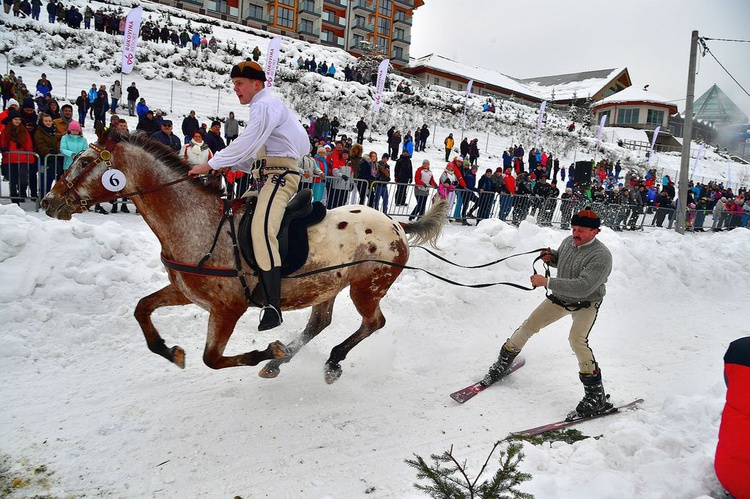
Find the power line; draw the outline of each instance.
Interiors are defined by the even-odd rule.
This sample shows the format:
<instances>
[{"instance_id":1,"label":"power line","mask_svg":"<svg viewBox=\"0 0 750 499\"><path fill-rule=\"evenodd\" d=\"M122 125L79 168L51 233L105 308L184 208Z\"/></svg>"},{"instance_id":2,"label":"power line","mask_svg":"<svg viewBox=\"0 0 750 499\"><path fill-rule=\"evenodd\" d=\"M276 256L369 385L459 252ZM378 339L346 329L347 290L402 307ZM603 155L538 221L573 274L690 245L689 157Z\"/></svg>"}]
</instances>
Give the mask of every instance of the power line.
<instances>
[{"instance_id":1,"label":"power line","mask_svg":"<svg viewBox=\"0 0 750 499\"><path fill-rule=\"evenodd\" d=\"M703 40L722 41L733 42L746 43L750 43L750 40L729 39L719 38L702 37Z\"/></svg>"},{"instance_id":2,"label":"power line","mask_svg":"<svg viewBox=\"0 0 750 499\"><path fill-rule=\"evenodd\" d=\"M742 90L744 93L750 97L750 94L724 66L716 57L710 50L704 40L709 40L710 38L701 37L699 40L703 48L703 57L707 53L711 55L711 56L719 65Z\"/></svg>"}]
</instances>

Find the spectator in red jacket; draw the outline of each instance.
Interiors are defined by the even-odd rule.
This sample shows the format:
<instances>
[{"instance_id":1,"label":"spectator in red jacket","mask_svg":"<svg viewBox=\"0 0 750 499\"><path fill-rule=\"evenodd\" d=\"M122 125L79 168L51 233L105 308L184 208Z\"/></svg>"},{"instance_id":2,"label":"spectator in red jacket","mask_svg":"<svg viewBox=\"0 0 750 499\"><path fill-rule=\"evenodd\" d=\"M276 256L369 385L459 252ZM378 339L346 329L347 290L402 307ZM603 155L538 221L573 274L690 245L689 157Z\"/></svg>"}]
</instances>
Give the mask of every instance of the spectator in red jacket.
<instances>
[{"instance_id":1,"label":"spectator in red jacket","mask_svg":"<svg viewBox=\"0 0 750 499\"><path fill-rule=\"evenodd\" d=\"M718 478L724 488L735 498L750 498L750 492L750 415L750 336L735 340L731 343L724 357L725 366L724 373L727 386L726 402L722 415L714 466Z\"/></svg>"},{"instance_id":2,"label":"spectator in red jacket","mask_svg":"<svg viewBox=\"0 0 750 499\"><path fill-rule=\"evenodd\" d=\"M34 163L35 159L32 139L24 124L20 113L16 109L11 109L4 121L5 128L0 136L0 152L2 152L2 163L9 173L10 193L12 202L19 204L25 200L29 183L29 177L30 165Z\"/></svg>"}]
</instances>

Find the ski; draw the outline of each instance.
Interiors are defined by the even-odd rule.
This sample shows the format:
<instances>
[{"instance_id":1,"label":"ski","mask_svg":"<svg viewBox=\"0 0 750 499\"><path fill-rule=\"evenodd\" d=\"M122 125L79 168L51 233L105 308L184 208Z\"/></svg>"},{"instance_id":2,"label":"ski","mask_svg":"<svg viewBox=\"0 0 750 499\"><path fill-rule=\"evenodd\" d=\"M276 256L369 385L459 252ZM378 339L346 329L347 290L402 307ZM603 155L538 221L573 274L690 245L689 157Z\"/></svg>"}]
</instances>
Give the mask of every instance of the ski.
<instances>
[{"instance_id":1,"label":"ski","mask_svg":"<svg viewBox=\"0 0 750 499\"><path fill-rule=\"evenodd\" d=\"M586 421L603 417L623 411L636 408L639 404L643 403L644 399L637 399L630 403L611 408L589 416L583 416L573 412L564 420L539 426L537 427L512 433L513 436L535 436L549 431L563 429L580 423Z\"/></svg>"},{"instance_id":2,"label":"ski","mask_svg":"<svg viewBox=\"0 0 750 499\"><path fill-rule=\"evenodd\" d=\"M457 402L462 404L490 386L495 383L486 383L482 380L467 387L450 394L450 397ZM511 365L509 372L506 375L510 374L521 368L525 363L525 358L517 358Z\"/></svg>"}]
</instances>

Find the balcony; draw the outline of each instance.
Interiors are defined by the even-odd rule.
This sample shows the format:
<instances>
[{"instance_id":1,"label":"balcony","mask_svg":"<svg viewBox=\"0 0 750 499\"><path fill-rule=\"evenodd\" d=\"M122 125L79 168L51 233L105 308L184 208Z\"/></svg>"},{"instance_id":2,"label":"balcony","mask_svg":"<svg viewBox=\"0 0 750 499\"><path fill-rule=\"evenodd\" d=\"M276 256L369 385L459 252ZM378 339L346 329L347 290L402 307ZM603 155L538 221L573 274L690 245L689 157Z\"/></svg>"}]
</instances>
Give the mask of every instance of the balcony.
<instances>
[{"instance_id":1,"label":"balcony","mask_svg":"<svg viewBox=\"0 0 750 499\"><path fill-rule=\"evenodd\" d=\"M394 32L392 39L393 42L400 42L404 44L410 44L411 39L410 35L407 35L406 32Z\"/></svg>"},{"instance_id":2,"label":"balcony","mask_svg":"<svg viewBox=\"0 0 750 499\"><path fill-rule=\"evenodd\" d=\"M396 13L396 15L393 19L393 25L395 26L399 24L401 24L405 26L409 26L410 29L411 27L411 18L407 17L403 14L399 12L400 13Z\"/></svg>"},{"instance_id":3,"label":"balcony","mask_svg":"<svg viewBox=\"0 0 750 499\"><path fill-rule=\"evenodd\" d=\"M352 13L366 13L371 14L375 12L376 3L375 0L353 0L352 7Z\"/></svg>"},{"instance_id":4,"label":"balcony","mask_svg":"<svg viewBox=\"0 0 750 499\"><path fill-rule=\"evenodd\" d=\"M323 4L327 5L341 9L346 9L348 6L348 0L324 0Z\"/></svg>"},{"instance_id":5,"label":"balcony","mask_svg":"<svg viewBox=\"0 0 750 499\"><path fill-rule=\"evenodd\" d=\"M355 32L362 33L360 32L368 33L372 33L374 29L374 24L372 23L357 23L352 26L352 31Z\"/></svg>"},{"instance_id":6,"label":"balcony","mask_svg":"<svg viewBox=\"0 0 750 499\"><path fill-rule=\"evenodd\" d=\"M321 8L316 8L316 3L313 1L304 1L300 3L299 14L304 16L305 14L310 15L316 17L320 16L322 11Z\"/></svg>"},{"instance_id":7,"label":"balcony","mask_svg":"<svg viewBox=\"0 0 750 499\"><path fill-rule=\"evenodd\" d=\"M409 9L413 9L414 7L414 0L393 0L394 5L397 6Z\"/></svg>"}]
</instances>

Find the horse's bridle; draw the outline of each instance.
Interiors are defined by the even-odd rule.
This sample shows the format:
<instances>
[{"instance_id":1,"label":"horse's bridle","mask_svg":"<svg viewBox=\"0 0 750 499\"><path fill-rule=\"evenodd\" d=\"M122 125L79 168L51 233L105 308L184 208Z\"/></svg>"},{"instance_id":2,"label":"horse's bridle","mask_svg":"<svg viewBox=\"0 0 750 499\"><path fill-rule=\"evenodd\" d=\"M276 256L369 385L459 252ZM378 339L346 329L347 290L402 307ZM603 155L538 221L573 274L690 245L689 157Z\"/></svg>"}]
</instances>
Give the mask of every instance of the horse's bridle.
<instances>
[{"instance_id":1,"label":"horse's bridle","mask_svg":"<svg viewBox=\"0 0 750 499\"><path fill-rule=\"evenodd\" d=\"M71 179L67 178L72 171L72 167L64 172L60 180L66 186L61 195L65 202L65 205L73 211L78 207L85 209L92 203L96 203L122 197L130 197L138 195L142 195L162 189L169 186L191 179L187 176L146 189L139 189L125 193L119 191L97 198L84 198L77 192L76 188L80 185L86 174L102 162L106 166L108 170L114 167L112 150L107 147L102 147L93 143L88 146L98 153L98 157L90 163L86 165L80 173Z\"/></svg>"}]
</instances>

